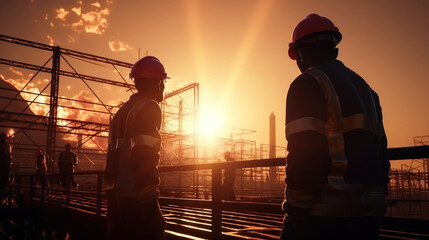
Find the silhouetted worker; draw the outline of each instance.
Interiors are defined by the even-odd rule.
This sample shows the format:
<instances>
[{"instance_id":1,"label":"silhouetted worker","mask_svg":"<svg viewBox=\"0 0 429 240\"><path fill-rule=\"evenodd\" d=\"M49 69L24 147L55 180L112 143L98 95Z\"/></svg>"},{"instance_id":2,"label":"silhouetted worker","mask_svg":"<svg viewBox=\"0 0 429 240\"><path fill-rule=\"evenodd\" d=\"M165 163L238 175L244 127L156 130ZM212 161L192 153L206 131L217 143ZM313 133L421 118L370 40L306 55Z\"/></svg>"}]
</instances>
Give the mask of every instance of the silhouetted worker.
<instances>
[{"instance_id":1,"label":"silhouetted worker","mask_svg":"<svg viewBox=\"0 0 429 240\"><path fill-rule=\"evenodd\" d=\"M61 152L59 157L58 166L60 170L61 178L61 187L65 188L69 188L71 182L73 189L79 188L78 187L78 185L74 178L73 173L74 171L73 166L77 164L77 157L75 153L71 152L71 145L72 144L69 143L65 144L65 151Z\"/></svg>"},{"instance_id":2,"label":"silhouetted worker","mask_svg":"<svg viewBox=\"0 0 429 240\"><path fill-rule=\"evenodd\" d=\"M380 223L386 210L385 201L389 179L388 174L390 166L386 153L387 143L382 121L382 114L378 96L362 78L336 59L338 55L337 45L341 40L342 36L337 27L327 18L312 13L299 23L293 33L292 41L289 45L289 57L295 60L302 74L295 79L291 85L287 96L286 113L286 135L289 153L287 159L285 200L283 207L287 214L281 239L377 239Z\"/></svg>"},{"instance_id":3,"label":"silhouetted worker","mask_svg":"<svg viewBox=\"0 0 429 240\"><path fill-rule=\"evenodd\" d=\"M35 155L36 155L36 162L35 160L36 168L36 174L39 175L39 182L40 186L45 186L46 184L45 179L45 175L47 172L46 159L44 153L40 150L38 150Z\"/></svg>"},{"instance_id":4,"label":"silhouetted worker","mask_svg":"<svg viewBox=\"0 0 429 240\"><path fill-rule=\"evenodd\" d=\"M160 129L161 125L161 110L159 104L164 98L165 81L168 77L162 64L158 59L152 56L146 56L135 63L131 70L130 76L134 81L138 93L132 95L128 101L117 112L110 124L109 147L105 177L109 202L108 211L108 238L113 239L164 239L165 223L158 202L159 195L158 186L160 182L157 166L159 162L159 154L161 143Z\"/></svg>"},{"instance_id":5,"label":"silhouetted worker","mask_svg":"<svg viewBox=\"0 0 429 240\"><path fill-rule=\"evenodd\" d=\"M4 200L6 196L6 189L11 179L11 178L12 170L11 172L12 157L10 153L10 147L8 143L7 142L8 137L6 133L2 132L0 134L0 205L2 205Z\"/></svg>"},{"instance_id":6,"label":"silhouetted worker","mask_svg":"<svg viewBox=\"0 0 429 240\"><path fill-rule=\"evenodd\" d=\"M222 196L224 200L235 201L236 199L235 194L233 189L236 172L236 169L232 167L229 167L224 170L224 176L222 186ZM227 162L235 161L235 159L230 155L232 154L228 151L224 152L224 157Z\"/></svg>"}]
</instances>

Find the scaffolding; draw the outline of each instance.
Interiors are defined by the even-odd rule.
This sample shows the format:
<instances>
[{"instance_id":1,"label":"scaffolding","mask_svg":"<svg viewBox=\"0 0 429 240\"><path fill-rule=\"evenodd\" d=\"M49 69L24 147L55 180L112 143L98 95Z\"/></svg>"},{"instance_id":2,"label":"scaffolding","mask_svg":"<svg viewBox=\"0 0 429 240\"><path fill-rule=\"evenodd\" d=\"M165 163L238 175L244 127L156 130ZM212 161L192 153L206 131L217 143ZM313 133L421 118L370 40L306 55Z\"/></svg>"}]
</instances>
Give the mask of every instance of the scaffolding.
<instances>
[{"instance_id":1,"label":"scaffolding","mask_svg":"<svg viewBox=\"0 0 429 240\"><path fill-rule=\"evenodd\" d=\"M30 77L17 86L5 83L5 78L0 88L0 128L6 131L15 131L11 142L14 158L14 168L17 173L31 173L35 170L34 153L40 149L46 153L49 173L57 171L56 158L66 142L71 143L80 163L76 170L104 170L110 120L126 100L123 96L127 97L137 91L131 81L123 77L123 72L128 72L133 64L125 62L68 49L39 43L0 34L0 40L9 47L25 48L25 56L14 55L8 58L0 57L0 65L7 66L11 69L23 69ZM221 162L225 151L230 151L237 161L271 157L267 153L269 145L262 145L258 148L255 141L245 138L256 131L239 128L230 128L221 136L214 138L199 135L199 83L192 83L165 94L165 100L161 105L163 119L161 132L162 140L160 166ZM174 174L163 175L160 188L164 193L185 196L192 195L199 197L200 193L205 193L205 198L211 187L211 177L208 171L191 171ZM241 195L263 195L266 189L270 190L273 185L284 187L284 168L276 170L276 176L270 176L269 168L250 168L237 171L236 188ZM115 94L122 95L115 100L107 99L99 90L106 88L115 88ZM70 95L64 88L79 85L79 98ZM275 147L279 157L284 157L286 153L285 148ZM40 91L33 90L36 81L40 87Z\"/></svg>"},{"instance_id":2,"label":"scaffolding","mask_svg":"<svg viewBox=\"0 0 429 240\"><path fill-rule=\"evenodd\" d=\"M412 159L409 164L405 163L401 164L401 170L390 170L390 182L389 186L390 194L390 199L399 200L429 200L429 188L428 159ZM420 136L414 137L414 146L425 146L429 145L429 135L424 136Z\"/></svg>"}]
</instances>

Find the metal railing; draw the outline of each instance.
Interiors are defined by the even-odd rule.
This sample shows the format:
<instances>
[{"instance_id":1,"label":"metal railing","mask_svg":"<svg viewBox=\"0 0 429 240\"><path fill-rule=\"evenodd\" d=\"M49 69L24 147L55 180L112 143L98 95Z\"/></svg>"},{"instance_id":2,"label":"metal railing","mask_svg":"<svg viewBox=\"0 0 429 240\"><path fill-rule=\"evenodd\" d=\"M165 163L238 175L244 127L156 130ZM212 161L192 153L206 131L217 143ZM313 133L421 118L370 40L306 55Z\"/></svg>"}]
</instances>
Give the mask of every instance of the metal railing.
<instances>
[{"instance_id":1,"label":"metal railing","mask_svg":"<svg viewBox=\"0 0 429 240\"><path fill-rule=\"evenodd\" d=\"M159 167L159 172L175 172L188 171L211 170L212 182L212 200L167 198L160 197L160 204L172 204L196 207L210 208L212 225L211 229L212 239L220 239L222 235L222 211L230 210L237 211L247 211L250 209L255 212L274 213L283 213L279 204L235 202L222 201L221 181L222 175L222 169L231 168L246 168L261 167L284 166L286 162L284 158L276 158L274 159L265 159L242 161L205 164L201 164ZM104 215L103 206L105 199L105 194L103 191L103 171L93 171L89 172L77 172L73 174L76 176L97 176L92 187L86 188L87 191L70 189L70 185L65 189L47 187L43 184L39 187L35 187L35 178L41 175L18 175L14 184L10 189L11 193L15 195L28 195L30 202L36 199L43 204L49 201L54 201L51 197L45 195L46 191L50 191L50 193L60 193L65 194L65 197L54 200L60 202L66 207L70 207L79 208L79 204L71 204L71 196L78 194L95 197L95 201L90 206L82 207L87 211L92 211L98 216ZM423 158L429 158L429 146L421 146L417 147L412 147L394 148L388 149L388 156L390 160L399 160ZM62 175L56 174L46 174L45 176L51 179ZM24 182L25 177L27 180L25 185ZM36 194L38 190L39 194Z\"/></svg>"}]
</instances>

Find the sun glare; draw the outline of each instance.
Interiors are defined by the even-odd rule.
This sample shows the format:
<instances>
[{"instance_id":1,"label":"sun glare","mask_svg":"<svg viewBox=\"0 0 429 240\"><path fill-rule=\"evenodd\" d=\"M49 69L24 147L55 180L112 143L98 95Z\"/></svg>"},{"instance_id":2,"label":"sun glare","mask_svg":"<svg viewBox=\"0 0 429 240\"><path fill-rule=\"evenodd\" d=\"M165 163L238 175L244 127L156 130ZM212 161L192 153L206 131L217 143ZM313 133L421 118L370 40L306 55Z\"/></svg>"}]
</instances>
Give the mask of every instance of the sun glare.
<instances>
[{"instance_id":1,"label":"sun glare","mask_svg":"<svg viewBox=\"0 0 429 240\"><path fill-rule=\"evenodd\" d=\"M202 109L200 110L199 123L199 134L204 135L212 137L218 136L220 130L224 123L224 119L223 116L220 111L214 110L208 110Z\"/></svg>"}]
</instances>

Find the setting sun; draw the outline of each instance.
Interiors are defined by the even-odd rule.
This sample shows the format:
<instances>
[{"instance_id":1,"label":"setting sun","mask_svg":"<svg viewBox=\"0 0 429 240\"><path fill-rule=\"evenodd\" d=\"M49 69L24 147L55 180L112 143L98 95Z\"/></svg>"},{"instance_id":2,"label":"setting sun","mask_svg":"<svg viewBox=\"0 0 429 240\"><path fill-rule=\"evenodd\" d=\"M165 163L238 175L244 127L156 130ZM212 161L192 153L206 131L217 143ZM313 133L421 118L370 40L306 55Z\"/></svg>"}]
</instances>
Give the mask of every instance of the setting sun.
<instances>
[{"instance_id":1,"label":"setting sun","mask_svg":"<svg viewBox=\"0 0 429 240\"><path fill-rule=\"evenodd\" d=\"M224 124L224 118L222 112L214 108L212 109L208 108L210 109L202 109L200 110L199 123L199 132L201 135L205 135L213 137L217 136L219 133Z\"/></svg>"}]
</instances>

